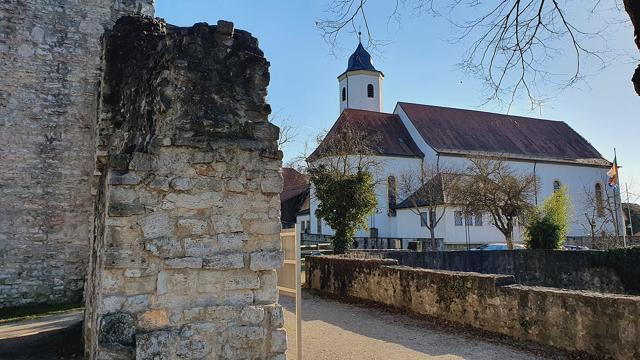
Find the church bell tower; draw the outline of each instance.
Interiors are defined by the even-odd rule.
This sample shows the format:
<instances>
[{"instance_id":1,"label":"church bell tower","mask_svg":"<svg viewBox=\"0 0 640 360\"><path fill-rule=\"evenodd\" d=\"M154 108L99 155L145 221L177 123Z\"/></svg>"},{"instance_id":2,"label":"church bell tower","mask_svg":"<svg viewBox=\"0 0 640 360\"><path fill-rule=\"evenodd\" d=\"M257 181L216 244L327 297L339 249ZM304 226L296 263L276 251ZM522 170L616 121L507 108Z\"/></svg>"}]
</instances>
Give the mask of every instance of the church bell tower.
<instances>
[{"instance_id":1,"label":"church bell tower","mask_svg":"<svg viewBox=\"0 0 640 360\"><path fill-rule=\"evenodd\" d=\"M358 46L353 54L350 56L347 70L338 77L339 85L340 113L346 109L358 109L378 112L382 112L382 84L384 77L383 73L375 69L372 63L371 56L363 46L360 41Z\"/></svg>"}]
</instances>

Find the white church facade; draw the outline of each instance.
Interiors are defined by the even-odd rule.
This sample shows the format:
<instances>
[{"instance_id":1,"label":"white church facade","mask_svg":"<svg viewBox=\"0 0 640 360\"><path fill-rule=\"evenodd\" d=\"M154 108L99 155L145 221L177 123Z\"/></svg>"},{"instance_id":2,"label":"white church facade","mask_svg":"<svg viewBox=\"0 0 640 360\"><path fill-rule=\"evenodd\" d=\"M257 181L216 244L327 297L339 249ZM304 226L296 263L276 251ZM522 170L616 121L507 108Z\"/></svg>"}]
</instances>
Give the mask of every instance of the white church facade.
<instances>
[{"instance_id":1,"label":"white church facade","mask_svg":"<svg viewBox=\"0 0 640 360\"><path fill-rule=\"evenodd\" d=\"M607 172L612 165L589 142L563 122L428 105L398 102L391 113L384 113L382 107L382 88L384 75L374 67L366 50L360 43L349 61L348 69L338 77L339 84L340 116L326 137L335 136L344 125L365 127L368 132L374 132L379 138L375 159L377 165L373 171L376 182L377 210L369 217L368 228L358 231L357 237L400 238L406 241L429 238L429 230L424 226L420 215L416 214L402 197L389 194L398 194L398 179L404 174L419 171L420 167L463 169L468 165L470 157L493 156L502 158L515 170L534 174L540 180L534 201L539 204L561 185L568 189L574 208L569 236L574 237L588 236L591 228L586 215L592 211L594 197L603 197L607 183ZM465 216L456 207L448 207L434 232L444 248L463 248L504 241L504 237L493 225L488 214ZM334 232L325 222L315 216L318 204L312 184L309 211L298 218L306 233L331 236ZM308 161L322 161L322 143ZM515 228L514 242L523 242L522 228Z\"/></svg>"}]
</instances>

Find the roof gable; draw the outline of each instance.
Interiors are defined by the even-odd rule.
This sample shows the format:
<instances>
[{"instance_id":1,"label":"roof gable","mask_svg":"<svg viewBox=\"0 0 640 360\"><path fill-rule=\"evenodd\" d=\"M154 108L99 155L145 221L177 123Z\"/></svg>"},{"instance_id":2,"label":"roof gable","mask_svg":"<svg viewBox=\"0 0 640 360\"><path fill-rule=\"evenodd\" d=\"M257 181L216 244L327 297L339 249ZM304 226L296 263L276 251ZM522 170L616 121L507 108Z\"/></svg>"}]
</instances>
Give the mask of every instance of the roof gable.
<instances>
[{"instance_id":1,"label":"roof gable","mask_svg":"<svg viewBox=\"0 0 640 360\"><path fill-rule=\"evenodd\" d=\"M553 160L605 166L609 164L593 146L564 122L539 119L469 110L407 103L398 103L426 142L438 152L448 152L466 154L478 153L485 154L497 154L530 159Z\"/></svg>"},{"instance_id":2,"label":"roof gable","mask_svg":"<svg viewBox=\"0 0 640 360\"><path fill-rule=\"evenodd\" d=\"M332 150L329 145L335 138L340 136L342 131L348 128L360 130L367 134L371 134L372 142L371 146L375 154L386 156L415 157L422 157L423 155L409 134L398 115L378 112L355 109L345 109L319 146L309 157L310 160L326 155L330 155Z\"/></svg>"}]
</instances>

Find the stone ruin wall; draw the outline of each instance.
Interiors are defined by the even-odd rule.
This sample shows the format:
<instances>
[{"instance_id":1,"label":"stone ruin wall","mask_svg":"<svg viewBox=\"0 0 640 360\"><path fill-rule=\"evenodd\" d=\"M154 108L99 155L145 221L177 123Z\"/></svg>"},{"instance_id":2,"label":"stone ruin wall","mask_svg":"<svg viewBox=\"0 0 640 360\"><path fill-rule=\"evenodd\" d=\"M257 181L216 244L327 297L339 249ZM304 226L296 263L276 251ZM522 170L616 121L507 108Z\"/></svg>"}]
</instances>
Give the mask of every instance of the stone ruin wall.
<instances>
[{"instance_id":1,"label":"stone ruin wall","mask_svg":"<svg viewBox=\"0 0 640 360\"><path fill-rule=\"evenodd\" d=\"M38 303L77 302L81 300L88 259L93 207L93 198L90 191L94 165L97 83L99 76L101 35L122 15L136 13L153 14L153 0L93 0L73 1L51 0L10 0L0 2L0 170L0 285L0 308Z\"/></svg>"},{"instance_id":2,"label":"stone ruin wall","mask_svg":"<svg viewBox=\"0 0 640 360\"><path fill-rule=\"evenodd\" d=\"M216 27L198 23L190 28L178 28L150 18L126 17L120 19L105 41L105 70L99 107L98 172L95 231L86 296L85 345L88 359L285 359L286 340L281 306L277 305L276 270L282 263L278 196L283 186L280 171L282 154L277 149L278 128L266 121L271 108L264 102L269 79L268 64L251 33L233 29L233 24L220 21Z\"/></svg>"}]
</instances>

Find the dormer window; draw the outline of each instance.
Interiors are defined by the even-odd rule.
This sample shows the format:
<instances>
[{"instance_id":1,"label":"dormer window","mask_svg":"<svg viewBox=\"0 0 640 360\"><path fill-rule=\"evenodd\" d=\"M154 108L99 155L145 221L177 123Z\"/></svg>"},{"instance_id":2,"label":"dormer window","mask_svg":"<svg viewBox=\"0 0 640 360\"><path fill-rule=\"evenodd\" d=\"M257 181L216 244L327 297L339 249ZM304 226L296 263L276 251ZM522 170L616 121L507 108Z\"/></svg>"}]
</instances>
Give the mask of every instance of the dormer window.
<instances>
[{"instance_id":1,"label":"dormer window","mask_svg":"<svg viewBox=\"0 0 640 360\"><path fill-rule=\"evenodd\" d=\"M341 94L342 101L346 101L346 89L344 86L342 89L342 96Z\"/></svg>"},{"instance_id":2,"label":"dormer window","mask_svg":"<svg viewBox=\"0 0 640 360\"><path fill-rule=\"evenodd\" d=\"M374 98L374 86L372 84L368 84L367 87L367 94L369 98Z\"/></svg>"}]
</instances>

